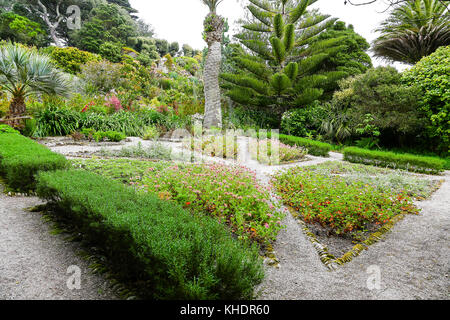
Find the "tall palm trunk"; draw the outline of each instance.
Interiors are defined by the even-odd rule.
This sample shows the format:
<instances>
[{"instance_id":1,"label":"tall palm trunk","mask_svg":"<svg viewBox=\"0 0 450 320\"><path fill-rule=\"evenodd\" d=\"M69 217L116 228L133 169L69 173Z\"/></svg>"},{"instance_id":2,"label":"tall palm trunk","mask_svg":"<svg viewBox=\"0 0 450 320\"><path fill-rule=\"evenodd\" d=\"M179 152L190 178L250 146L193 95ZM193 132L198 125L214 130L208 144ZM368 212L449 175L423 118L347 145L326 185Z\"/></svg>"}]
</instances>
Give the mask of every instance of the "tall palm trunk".
<instances>
[{"instance_id":1,"label":"tall palm trunk","mask_svg":"<svg viewBox=\"0 0 450 320\"><path fill-rule=\"evenodd\" d=\"M205 99L205 109L204 126L205 128L218 127L222 127L221 97L220 93L219 78L222 57L221 48L222 37L224 22L222 18L214 13L210 13L205 20L205 39L208 45L208 52L206 60L204 75Z\"/></svg>"},{"instance_id":2,"label":"tall palm trunk","mask_svg":"<svg viewBox=\"0 0 450 320\"><path fill-rule=\"evenodd\" d=\"M10 103L10 109L9 107L10 114L12 117L16 116L20 116L24 114L26 111L26 106L24 98L21 96L17 96L19 97L13 97L13 98Z\"/></svg>"}]
</instances>

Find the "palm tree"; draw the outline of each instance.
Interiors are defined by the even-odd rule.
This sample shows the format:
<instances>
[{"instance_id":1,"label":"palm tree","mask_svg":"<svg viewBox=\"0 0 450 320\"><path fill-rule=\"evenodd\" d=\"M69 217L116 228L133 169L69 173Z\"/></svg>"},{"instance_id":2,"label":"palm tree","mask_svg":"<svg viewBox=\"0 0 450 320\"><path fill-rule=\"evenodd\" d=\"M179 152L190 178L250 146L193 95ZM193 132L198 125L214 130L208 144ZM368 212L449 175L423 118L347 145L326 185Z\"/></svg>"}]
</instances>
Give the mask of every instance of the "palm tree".
<instances>
[{"instance_id":1,"label":"palm tree","mask_svg":"<svg viewBox=\"0 0 450 320\"><path fill-rule=\"evenodd\" d=\"M205 98L205 112L204 125L206 128L217 127L222 127L221 99L219 83L219 77L222 57L221 46L224 24L224 19L216 14L217 6L224 0L202 0L203 3L209 7L210 11L204 22L205 31L204 34L204 38L208 45L208 52L205 65L204 76Z\"/></svg>"},{"instance_id":2,"label":"palm tree","mask_svg":"<svg viewBox=\"0 0 450 320\"><path fill-rule=\"evenodd\" d=\"M375 56L383 58L387 60L413 64L417 63L422 58L431 54L440 46L446 46L450 44L450 15L446 6L438 0L413 0L405 2L394 8L389 18L385 20L377 31L381 32L381 36L374 41L373 45L373 49Z\"/></svg>"},{"instance_id":3,"label":"palm tree","mask_svg":"<svg viewBox=\"0 0 450 320\"><path fill-rule=\"evenodd\" d=\"M37 51L15 44L10 43L0 47L0 90L9 94L12 98L10 104L8 117L13 118L23 116L26 111L25 99L32 95L53 94L66 96L69 91L69 85L68 81L61 72L56 69L48 56L40 54Z\"/></svg>"}]
</instances>

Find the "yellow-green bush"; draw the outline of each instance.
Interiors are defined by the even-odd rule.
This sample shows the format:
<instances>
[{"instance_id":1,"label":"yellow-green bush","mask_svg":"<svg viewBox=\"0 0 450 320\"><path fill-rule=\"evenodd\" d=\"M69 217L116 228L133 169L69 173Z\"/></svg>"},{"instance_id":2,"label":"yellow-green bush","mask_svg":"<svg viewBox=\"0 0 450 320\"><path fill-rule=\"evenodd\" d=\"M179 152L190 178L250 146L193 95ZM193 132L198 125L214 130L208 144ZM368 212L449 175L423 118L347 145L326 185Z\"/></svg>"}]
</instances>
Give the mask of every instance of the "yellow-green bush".
<instances>
[{"instance_id":1,"label":"yellow-green bush","mask_svg":"<svg viewBox=\"0 0 450 320\"><path fill-rule=\"evenodd\" d=\"M75 74L81 71L81 66L89 62L94 61L100 61L101 57L98 55L72 47L66 48L52 48L50 56L57 66L66 72L73 74Z\"/></svg>"}]
</instances>

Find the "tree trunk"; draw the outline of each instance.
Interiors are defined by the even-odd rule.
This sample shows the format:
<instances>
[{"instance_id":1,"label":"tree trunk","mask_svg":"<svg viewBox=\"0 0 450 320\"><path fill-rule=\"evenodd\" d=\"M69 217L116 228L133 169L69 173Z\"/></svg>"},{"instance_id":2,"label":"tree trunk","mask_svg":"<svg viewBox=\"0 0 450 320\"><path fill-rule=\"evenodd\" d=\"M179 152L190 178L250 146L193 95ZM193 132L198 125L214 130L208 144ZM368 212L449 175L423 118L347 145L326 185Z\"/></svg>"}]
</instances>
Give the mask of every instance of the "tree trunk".
<instances>
[{"instance_id":1,"label":"tree trunk","mask_svg":"<svg viewBox=\"0 0 450 320\"><path fill-rule=\"evenodd\" d=\"M205 106L204 128L218 127L222 128L221 96L220 94L219 77L221 62L221 42L213 42L209 47L208 54L206 60L204 75Z\"/></svg>"},{"instance_id":2,"label":"tree trunk","mask_svg":"<svg viewBox=\"0 0 450 320\"><path fill-rule=\"evenodd\" d=\"M10 105L10 109L9 109L11 117L19 116L23 116L26 111L26 106L25 101L23 97L15 97L11 100Z\"/></svg>"}]
</instances>

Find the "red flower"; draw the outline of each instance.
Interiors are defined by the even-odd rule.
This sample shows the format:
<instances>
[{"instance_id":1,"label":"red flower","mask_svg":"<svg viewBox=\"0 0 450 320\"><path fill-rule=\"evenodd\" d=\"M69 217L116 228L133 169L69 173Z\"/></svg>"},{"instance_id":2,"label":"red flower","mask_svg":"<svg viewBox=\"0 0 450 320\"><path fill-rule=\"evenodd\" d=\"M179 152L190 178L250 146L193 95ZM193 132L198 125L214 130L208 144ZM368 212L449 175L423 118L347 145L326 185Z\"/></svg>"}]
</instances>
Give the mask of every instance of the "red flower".
<instances>
[{"instance_id":1,"label":"red flower","mask_svg":"<svg viewBox=\"0 0 450 320\"><path fill-rule=\"evenodd\" d=\"M188 207L191 203L192 202L186 202L186 204Z\"/></svg>"}]
</instances>

